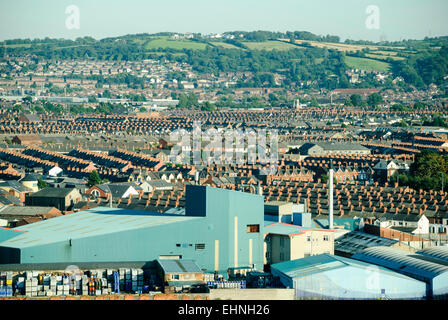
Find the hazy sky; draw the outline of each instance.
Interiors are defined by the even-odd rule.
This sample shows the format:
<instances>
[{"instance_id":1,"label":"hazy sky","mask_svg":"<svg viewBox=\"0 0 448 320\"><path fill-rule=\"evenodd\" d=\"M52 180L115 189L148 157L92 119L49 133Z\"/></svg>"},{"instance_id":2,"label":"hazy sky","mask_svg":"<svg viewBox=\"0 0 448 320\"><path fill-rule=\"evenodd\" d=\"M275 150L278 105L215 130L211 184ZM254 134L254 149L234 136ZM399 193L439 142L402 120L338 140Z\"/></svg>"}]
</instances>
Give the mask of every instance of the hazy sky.
<instances>
[{"instance_id":1,"label":"hazy sky","mask_svg":"<svg viewBox=\"0 0 448 320\"><path fill-rule=\"evenodd\" d=\"M0 0L0 40L20 38L64 38L73 39L80 36L91 36L97 39L113 36L140 33L152 33L164 31L214 33L241 30L248 31L259 30L282 31L308 31L322 35L330 34L352 39L379 40L421 39L427 36L448 35L448 0L221 0L67 0ZM70 5L77 5L80 13L80 29L67 29L66 24L66 8ZM370 5L376 5L380 10L380 26L378 30L365 28L368 15L365 9Z\"/></svg>"}]
</instances>

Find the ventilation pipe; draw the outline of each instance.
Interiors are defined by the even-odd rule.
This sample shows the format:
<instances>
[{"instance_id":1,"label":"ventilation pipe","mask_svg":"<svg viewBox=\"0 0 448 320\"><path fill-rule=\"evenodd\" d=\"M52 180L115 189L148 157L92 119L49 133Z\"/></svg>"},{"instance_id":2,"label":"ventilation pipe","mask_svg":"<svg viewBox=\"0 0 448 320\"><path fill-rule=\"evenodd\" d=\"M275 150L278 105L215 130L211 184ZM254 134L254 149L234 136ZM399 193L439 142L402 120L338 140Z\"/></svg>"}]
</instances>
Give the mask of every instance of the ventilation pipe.
<instances>
[{"instance_id":1,"label":"ventilation pipe","mask_svg":"<svg viewBox=\"0 0 448 320\"><path fill-rule=\"evenodd\" d=\"M329 179L328 178L329 182L329 229L333 229L333 170L333 164L332 159L330 162Z\"/></svg>"}]
</instances>

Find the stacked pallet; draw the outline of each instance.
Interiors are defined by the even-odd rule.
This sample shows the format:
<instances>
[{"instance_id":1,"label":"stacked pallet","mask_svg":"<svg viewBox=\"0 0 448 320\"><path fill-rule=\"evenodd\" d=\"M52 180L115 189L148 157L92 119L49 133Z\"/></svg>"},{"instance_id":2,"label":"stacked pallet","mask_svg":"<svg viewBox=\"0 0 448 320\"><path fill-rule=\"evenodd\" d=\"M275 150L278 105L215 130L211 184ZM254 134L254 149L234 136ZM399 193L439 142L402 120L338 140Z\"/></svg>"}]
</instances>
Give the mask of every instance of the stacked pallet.
<instances>
[{"instance_id":1,"label":"stacked pallet","mask_svg":"<svg viewBox=\"0 0 448 320\"><path fill-rule=\"evenodd\" d=\"M13 296L12 277L12 272L3 272L1 273L0 274L0 297L8 297Z\"/></svg>"}]
</instances>

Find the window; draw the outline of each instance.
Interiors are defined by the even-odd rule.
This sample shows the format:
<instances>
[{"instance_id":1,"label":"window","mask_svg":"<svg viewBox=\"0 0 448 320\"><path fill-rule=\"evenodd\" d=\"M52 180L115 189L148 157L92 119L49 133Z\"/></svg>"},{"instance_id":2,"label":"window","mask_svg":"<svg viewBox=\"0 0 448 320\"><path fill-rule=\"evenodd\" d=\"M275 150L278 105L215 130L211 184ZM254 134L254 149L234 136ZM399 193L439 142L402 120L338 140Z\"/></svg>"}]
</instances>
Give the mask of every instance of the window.
<instances>
[{"instance_id":1,"label":"window","mask_svg":"<svg viewBox=\"0 0 448 320\"><path fill-rule=\"evenodd\" d=\"M307 242L311 242L311 236L307 236Z\"/></svg>"},{"instance_id":2,"label":"window","mask_svg":"<svg viewBox=\"0 0 448 320\"><path fill-rule=\"evenodd\" d=\"M246 231L248 232L246 233L259 233L260 231L259 224L255 224L257 225L247 225Z\"/></svg>"},{"instance_id":3,"label":"window","mask_svg":"<svg viewBox=\"0 0 448 320\"><path fill-rule=\"evenodd\" d=\"M201 243L197 244L195 244L195 250L204 250L205 248L205 244Z\"/></svg>"},{"instance_id":4,"label":"window","mask_svg":"<svg viewBox=\"0 0 448 320\"><path fill-rule=\"evenodd\" d=\"M176 247L181 247L181 244L177 243L179 244L176 244Z\"/></svg>"},{"instance_id":5,"label":"window","mask_svg":"<svg viewBox=\"0 0 448 320\"><path fill-rule=\"evenodd\" d=\"M179 280L179 275L177 274L173 274L171 277L172 280Z\"/></svg>"},{"instance_id":6,"label":"window","mask_svg":"<svg viewBox=\"0 0 448 320\"><path fill-rule=\"evenodd\" d=\"M329 241L329 236L328 235L324 235L323 238L324 241Z\"/></svg>"}]
</instances>

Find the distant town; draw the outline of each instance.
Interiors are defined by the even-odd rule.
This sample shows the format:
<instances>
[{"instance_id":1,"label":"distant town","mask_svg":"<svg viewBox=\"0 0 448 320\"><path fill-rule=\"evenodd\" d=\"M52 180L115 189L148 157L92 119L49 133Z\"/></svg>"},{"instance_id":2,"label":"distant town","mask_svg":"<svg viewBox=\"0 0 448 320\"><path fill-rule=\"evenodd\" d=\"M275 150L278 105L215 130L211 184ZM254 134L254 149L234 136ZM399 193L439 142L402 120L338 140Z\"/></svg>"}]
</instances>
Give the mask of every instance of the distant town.
<instances>
[{"instance_id":1,"label":"distant town","mask_svg":"<svg viewBox=\"0 0 448 320\"><path fill-rule=\"evenodd\" d=\"M228 300L379 300L445 300L448 296L448 37L377 43L347 40L343 42L336 36L318 36L305 31L280 33L259 31L216 34L174 33L142 34L97 40L88 37L75 39L9 40L3 42L0 61L0 299L105 300ZM210 131L221 138L224 131L242 134L229 144L216 140L211 148ZM203 134L196 144L190 140L196 124L200 124ZM263 162L261 154L276 158L274 171L265 170L273 163ZM224 155L240 153L242 161L226 161ZM252 146L249 131L259 135ZM195 161L195 149L201 161Z\"/></svg>"}]
</instances>

